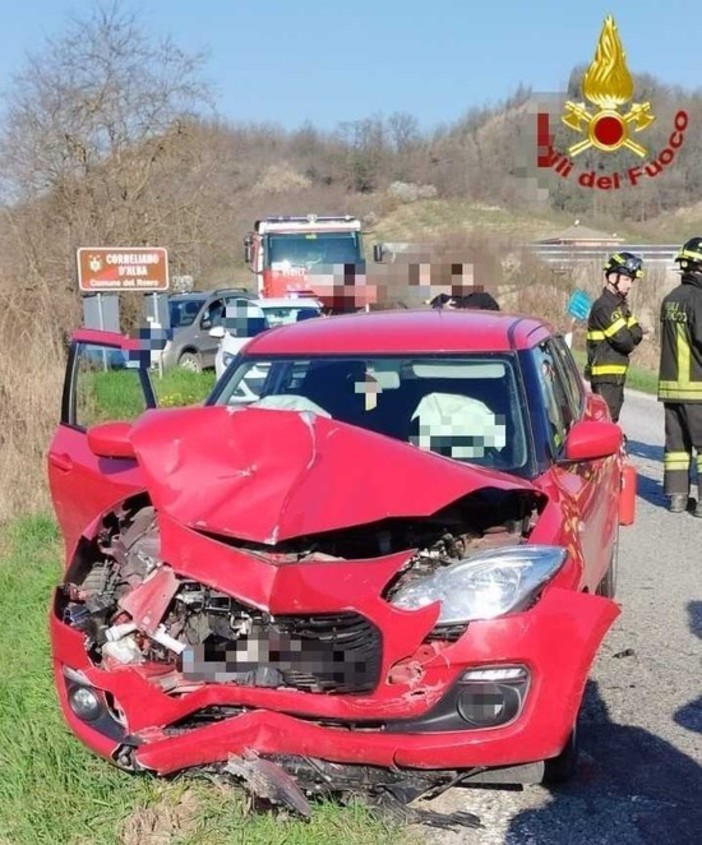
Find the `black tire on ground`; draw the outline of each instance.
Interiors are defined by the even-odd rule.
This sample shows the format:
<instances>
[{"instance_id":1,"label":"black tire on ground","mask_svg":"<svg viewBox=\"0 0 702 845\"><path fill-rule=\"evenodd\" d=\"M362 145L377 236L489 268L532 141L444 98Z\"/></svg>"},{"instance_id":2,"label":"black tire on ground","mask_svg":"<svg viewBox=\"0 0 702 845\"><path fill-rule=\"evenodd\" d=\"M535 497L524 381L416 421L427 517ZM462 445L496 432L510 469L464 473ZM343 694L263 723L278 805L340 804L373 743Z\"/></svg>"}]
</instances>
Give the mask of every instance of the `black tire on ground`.
<instances>
[{"instance_id":1,"label":"black tire on ground","mask_svg":"<svg viewBox=\"0 0 702 845\"><path fill-rule=\"evenodd\" d=\"M577 772L577 768L579 752L579 744L577 724L577 720L562 751L557 757L546 760L542 782L546 785L554 785L563 784L573 779Z\"/></svg>"},{"instance_id":2,"label":"black tire on ground","mask_svg":"<svg viewBox=\"0 0 702 845\"><path fill-rule=\"evenodd\" d=\"M613 600L616 594L618 570L619 531L619 526L617 526L614 545L610 562L607 570L596 590L596 594Z\"/></svg>"},{"instance_id":3,"label":"black tire on ground","mask_svg":"<svg viewBox=\"0 0 702 845\"><path fill-rule=\"evenodd\" d=\"M183 352L178 360L178 366L184 369L199 373L202 372L202 363L199 355L194 352Z\"/></svg>"}]
</instances>

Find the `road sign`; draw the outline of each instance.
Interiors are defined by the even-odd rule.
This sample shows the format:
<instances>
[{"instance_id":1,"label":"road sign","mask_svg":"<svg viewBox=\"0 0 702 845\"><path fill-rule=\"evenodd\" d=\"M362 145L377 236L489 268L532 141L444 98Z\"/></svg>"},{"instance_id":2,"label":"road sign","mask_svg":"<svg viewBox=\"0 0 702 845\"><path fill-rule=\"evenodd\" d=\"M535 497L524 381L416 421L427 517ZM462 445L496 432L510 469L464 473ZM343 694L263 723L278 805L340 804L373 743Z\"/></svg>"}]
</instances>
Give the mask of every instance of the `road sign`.
<instances>
[{"instance_id":1,"label":"road sign","mask_svg":"<svg viewBox=\"0 0 702 845\"><path fill-rule=\"evenodd\" d=\"M584 290L576 289L572 293L567 306L567 313L575 319L584 320L588 317L592 304L592 299Z\"/></svg>"},{"instance_id":2,"label":"road sign","mask_svg":"<svg viewBox=\"0 0 702 845\"><path fill-rule=\"evenodd\" d=\"M169 280L167 250L159 247L129 247L121 248L85 247L77 249L77 260L79 288L82 293L113 292L148 292L152 293L169 290Z\"/></svg>"}]
</instances>

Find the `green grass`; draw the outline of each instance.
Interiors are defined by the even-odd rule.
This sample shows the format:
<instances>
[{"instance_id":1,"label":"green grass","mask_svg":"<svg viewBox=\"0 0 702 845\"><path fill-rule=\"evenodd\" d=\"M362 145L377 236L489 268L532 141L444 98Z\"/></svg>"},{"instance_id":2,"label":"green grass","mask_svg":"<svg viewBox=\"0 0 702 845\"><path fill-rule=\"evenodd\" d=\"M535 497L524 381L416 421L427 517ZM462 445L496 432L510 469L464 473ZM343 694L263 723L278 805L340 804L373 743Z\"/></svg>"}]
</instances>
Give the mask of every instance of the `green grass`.
<instances>
[{"instance_id":1,"label":"green grass","mask_svg":"<svg viewBox=\"0 0 702 845\"><path fill-rule=\"evenodd\" d=\"M246 815L242 791L199 780L169 780L126 774L87 750L65 727L54 692L47 629L48 609L52 590L61 574L61 548L55 523L48 516L37 516L6 525L0 534L0 616L3 626L0 648L0 838L2 845L145 845L156 842L171 845L315 845L389 845L400 840L401 832L372 818L362 805L345 808L329 803L316 805L311 822L291 821L283 823L273 815ZM165 833L158 839L153 830Z\"/></svg>"},{"instance_id":2,"label":"green grass","mask_svg":"<svg viewBox=\"0 0 702 845\"><path fill-rule=\"evenodd\" d=\"M93 371L80 373L78 377L78 419L90 420L90 424L115 420L132 420L139 416L146 408L143 390L139 378L138 370L128 369L124 370Z\"/></svg>"},{"instance_id":3,"label":"green grass","mask_svg":"<svg viewBox=\"0 0 702 845\"><path fill-rule=\"evenodd\" d=\"M77 412L79 422L89 425L115 420L134 420L145 410L145 402L138 371L134 368L125 370L89 371L80 373L78 380L78 393ZM212 390L216 380L214 370L197 373L177 368L165 372L162 378L155 370L150 373L152 383L159 407L172 407L198 404L202 403Z\"/></svg>"},{"instance_id":4,"label":"green grass","mask_svg":"<svg viewBox=\"0 0 702 845\"><path fill-rule=\"evenodd\" d=\"M650 370L638 367L632 365L629 369L627 374L626 385L627 388L649 394L656 395L658 378L656 373ZM581 372L586 362L586 353L582 350L574 349L573 354Z\"/></svg>"},{"instance_id":5,"label":"green grass","mask_svg":"<svg viewBox=\"0 0 702 845\"><path fill-rule=\"evenodd\" d=\"M215 370L207 370L200 373L191 372L182 368L174 368L164 372L161 378L157 372L151 372L151 379L157 398L159 406L168 407L178 405L185 405L202 403L214 387L216 380Z\"/></svg>"}]
</instances>

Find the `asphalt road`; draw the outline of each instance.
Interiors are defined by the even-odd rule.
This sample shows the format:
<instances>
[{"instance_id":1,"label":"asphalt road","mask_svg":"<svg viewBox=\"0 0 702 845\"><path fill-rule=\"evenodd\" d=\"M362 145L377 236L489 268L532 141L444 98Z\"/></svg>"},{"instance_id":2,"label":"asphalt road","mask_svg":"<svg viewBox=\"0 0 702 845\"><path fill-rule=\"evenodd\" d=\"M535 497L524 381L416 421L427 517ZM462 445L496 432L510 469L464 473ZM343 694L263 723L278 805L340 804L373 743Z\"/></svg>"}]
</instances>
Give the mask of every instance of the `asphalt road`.
<instances>
[{"instance_id":1,"label":"asphalt road","mask_svg":"<svg viewBox=\"0 0 702 845\"><path fill-rule=\"evenodd\" d=\"M463 829L457 832L415 827L420 840L432 845L552 845L615 843L619 845L701 845L702 831L702 521L689 514L668 514L662 492L663 408L651 397L628 391L621 420L638 473L637 519L632 527L621 528L618 597L622 612L606 637L590 676L580 725L581 747L578 775L572 783L553 792L537 785L515 790L480 787L453 789L423 807L443 812L461 809L477 813L485 827L481 830Z\"/></svg>"}]
</instances>

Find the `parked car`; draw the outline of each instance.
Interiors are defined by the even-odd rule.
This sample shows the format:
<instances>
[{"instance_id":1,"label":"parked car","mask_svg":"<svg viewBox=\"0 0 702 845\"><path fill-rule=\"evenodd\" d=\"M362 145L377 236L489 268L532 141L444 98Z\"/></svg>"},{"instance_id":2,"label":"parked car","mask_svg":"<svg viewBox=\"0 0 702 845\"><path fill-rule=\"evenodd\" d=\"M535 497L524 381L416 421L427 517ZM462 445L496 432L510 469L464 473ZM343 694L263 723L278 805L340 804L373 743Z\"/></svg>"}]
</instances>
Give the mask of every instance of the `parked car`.
<instances>
[{"instance_id":1,"label":"parked car","mask_svg":"<svg viewBox=\"0 0 702 845\"><path fill-rule=\"evenodd\" d=\"M61 708L72 731L94 751L124 769L164 774L204 766L243 777L252 789L280 795L304 810L308 796L356 788L391 789L414 795L449 783L562 781L573 773L577 758L577 721L587 677L601 642L620 611L614 600L620 515L631 487L622 488L623 438L601 398L588 392L563 337L536 319L492 312L419 310L364 313L296 323L263 332L249 342L201 407L156 410L147 370L126 366L139 343L116 335L81 330L74 337L60 419L48 456L51 491L66 550L66 568L54 593L50 621L54 673ZM121 349L126 365L111 375L82 363L95 348ZM99 408L99 397L128 404L111 408L108 423Z\"/></svg>"},{"instance_id":2,"label":"parked car","mask_svg":"<svg viewBox=\"0 0 702 845\"><path fill-rule=\"evenodd\" d=\"M253 300L249 303L237 303L228 309L229 313L225 318L225 325L216 327L211 330L211 336L221 339L215 358L215 372L218 380L226 368L250 338L255 336L263 330L321 316L323 305L318 299L307 297L302 298L286 297L284 298L264 298Z\"/></svg>"},{"instance_id":3,"label":"parked car","mask_svg":"<svg viewBox=\"0 0 702 845\"><path fill-rule=\"evenodd\" d=\"M172 333L172 338L168 340L161 354L161 361L164 369L180 366L197 372L214 367L214 361L220 339L211 335L211 329L223 325L226 307L255 298L257 296L243 288L226 288L212 291L197 291L171 295L168 300L169 315Z\"/></svg>"}]
</instances>

